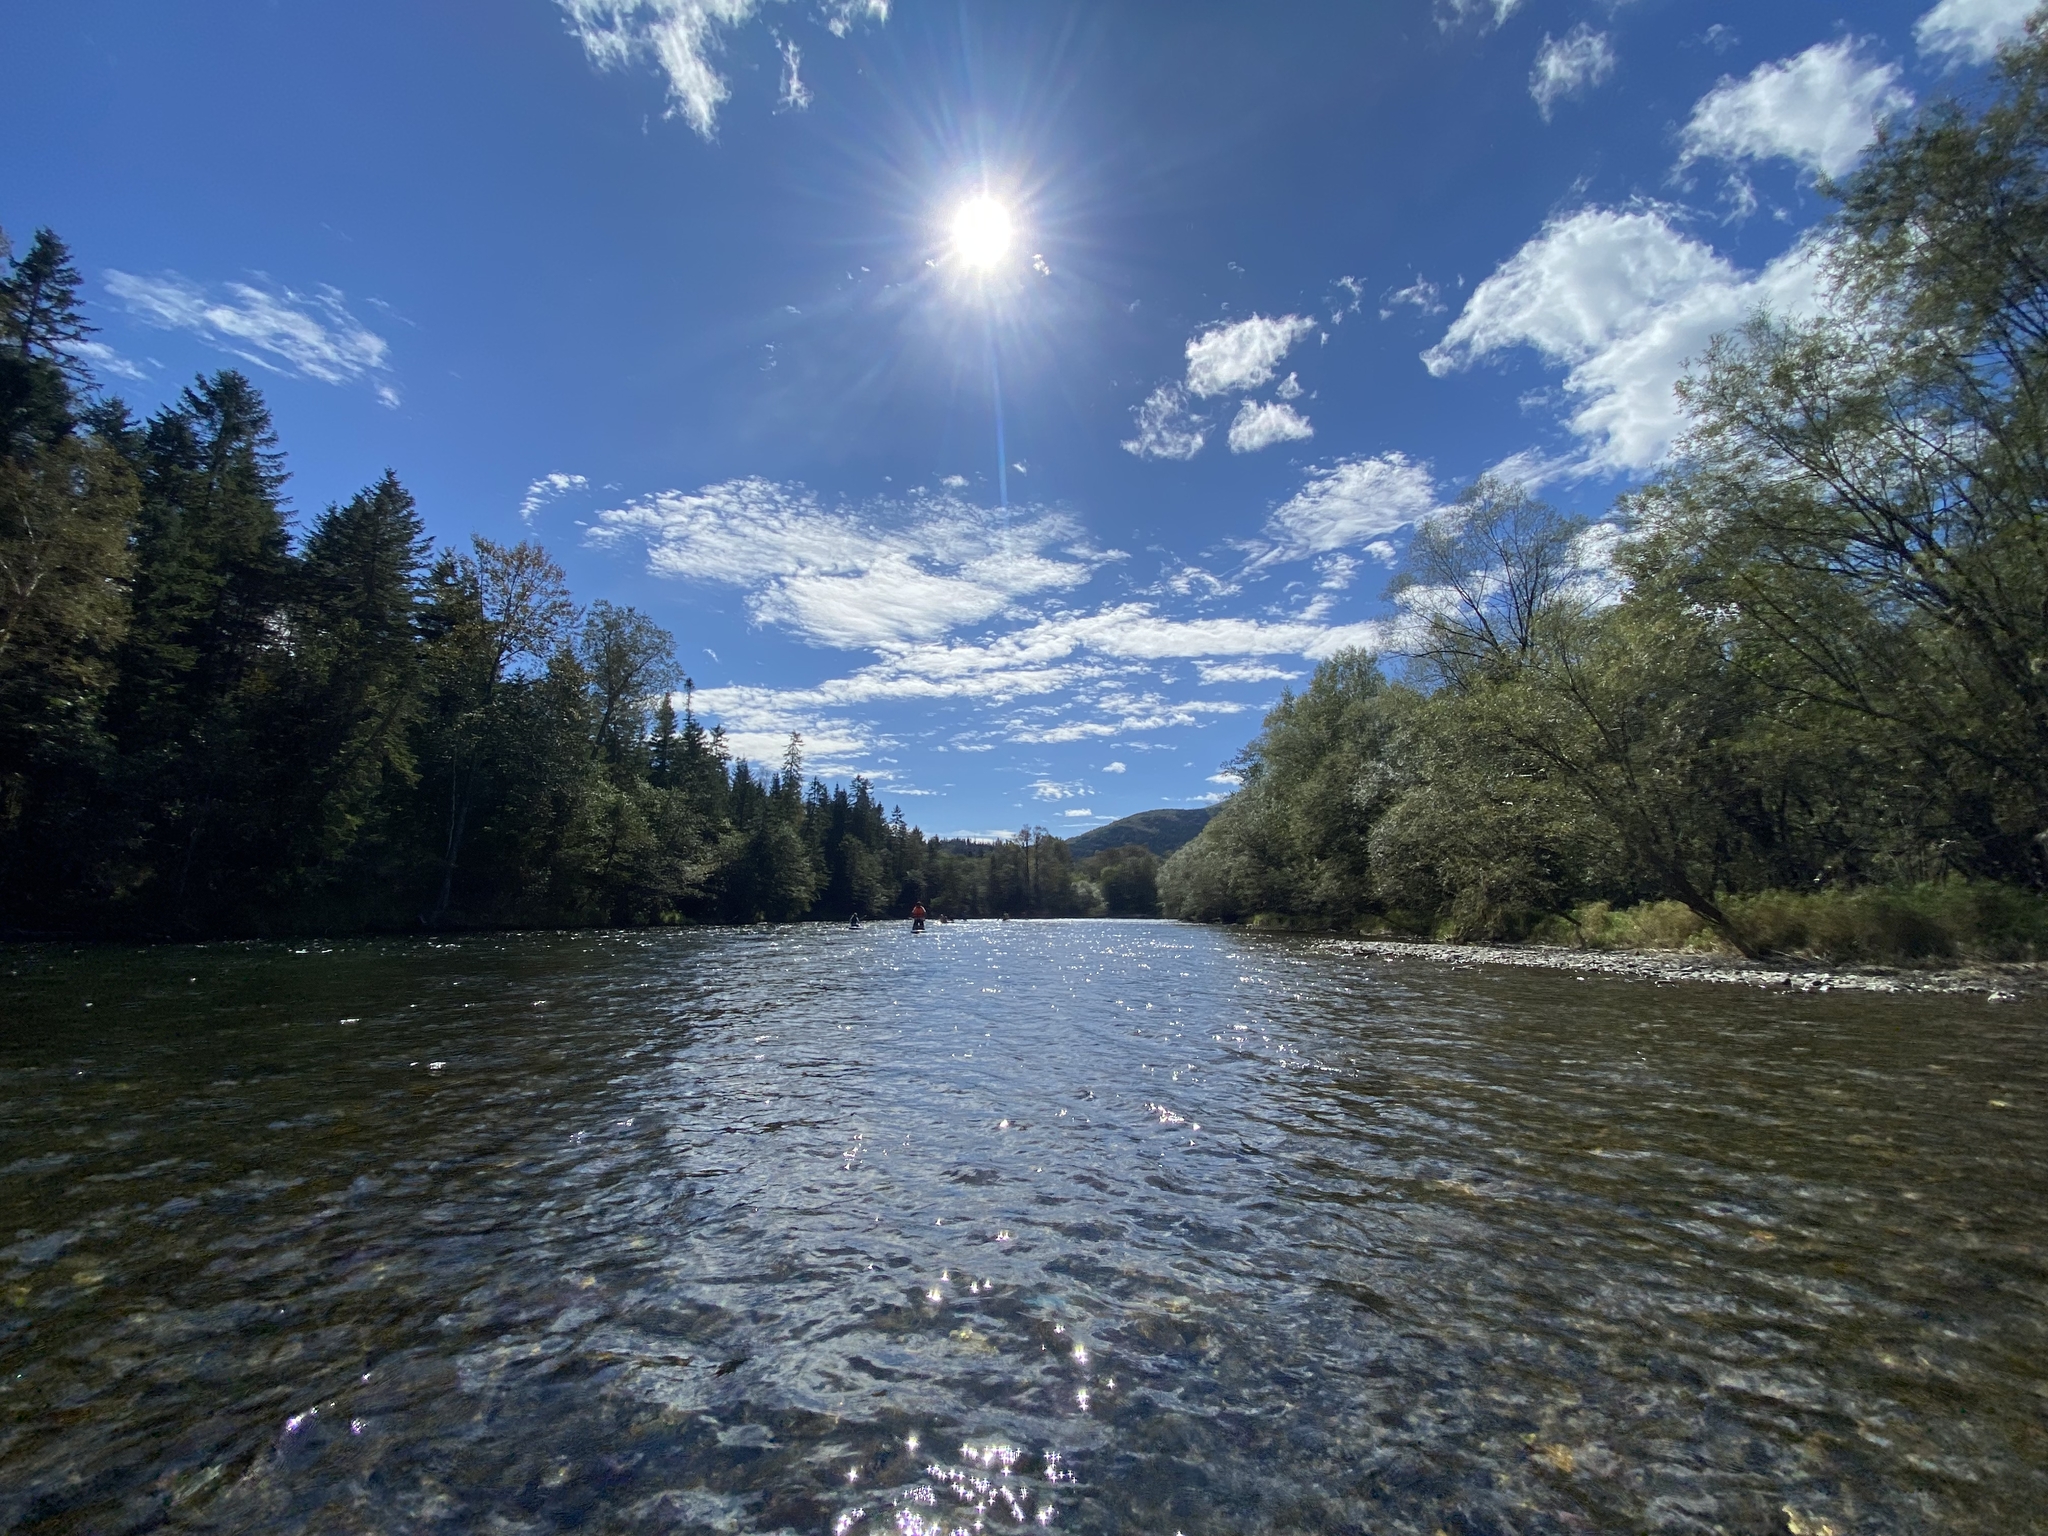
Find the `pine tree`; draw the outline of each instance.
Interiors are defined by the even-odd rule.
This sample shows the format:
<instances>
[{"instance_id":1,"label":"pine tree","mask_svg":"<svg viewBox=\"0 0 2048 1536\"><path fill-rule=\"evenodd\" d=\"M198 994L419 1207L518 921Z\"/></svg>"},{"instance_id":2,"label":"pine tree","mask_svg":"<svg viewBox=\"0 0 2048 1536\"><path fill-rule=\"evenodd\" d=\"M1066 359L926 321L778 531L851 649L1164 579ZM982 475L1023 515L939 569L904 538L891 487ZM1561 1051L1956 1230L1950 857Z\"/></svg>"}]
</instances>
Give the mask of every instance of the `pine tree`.
<instances>
[{"instance_id":1,"label":"pine tree","mask_svg":"<svg viewBox=\"0 0 2048 1536\"><path fill-rule=\"evenodd\" d=\"M14 262L5 233L0 231L0 260L6 261L6 272L0 276L0 458L17 459L67 439L75 424L74 388L87 382L65 347L83 339L84 326L77 316L77 276L60 241L45 229L39 232L28 256Z\"/></svg>"},{"instance_id":2,"label":"pine tree","mask_svg":"<svg viewBox=\"0 0 2048 1536\"><path fill-rule=\"evenodd\" d=\"M396 794L417 778L409 729L418 714L420 678L417 621L429 544L414 500L390 471L343 506L329 506L308 536L296 575L291 676L274 730L292 741L299 770L288 789L297 811L286 822L294 844L281 878L333 887L349 873L338 865L390 852L361 846L366 834L383 832Z\"/></svg>"},{"instance_id":3,"label":"pine tree","mask_svg":"<svg viewBox=\"0 0 2048 1536\"><path fill-rule=\"evenodd\" d=\"M230 370L197 381L150 421L143 439L133 615L113 704L113 727L124 756L125 789L152 920L178 928L203 928L225 920L226 906L252 901L249 860L277 837L278 807L265 796L281 767L268 751L262 702L276 680L264 670L285 655L283 615L291 563L281 491L285 478L268 409L246 377Z\"/></svg>"},{"instance_id":4,"label":"pine tree","mask_svg":"<svg viewBox=\"0 0 2048 1536\"><path fill-rule=\"evenodd\" d=\"M5 282L6 340L28 357L49 363L64 373L75 388L89 388L92 379L79 351L94 329L83 319L78 298L81 281L64 242L48 228L38 229L29 253L13 264Z\"/></svg>"},{"instance_id":5,"label":"pine tree","mask_svg":"<svg viewBox=\"0 0 2048 1536\"><path fill-rule=\"evenodd\" d=\"M95 801L105 765L104 706L127 621L128 537L136 509L134 479L119 450L102 432L81 432L62 345L85 334L76 307L77 278L59 241L45 229L27 257L0 276L0 893L0 911L39 926L100 894L98 858L109 819ZM109 424L120 408L114 402L94 415Z\"/></svg>"}]
</instances>

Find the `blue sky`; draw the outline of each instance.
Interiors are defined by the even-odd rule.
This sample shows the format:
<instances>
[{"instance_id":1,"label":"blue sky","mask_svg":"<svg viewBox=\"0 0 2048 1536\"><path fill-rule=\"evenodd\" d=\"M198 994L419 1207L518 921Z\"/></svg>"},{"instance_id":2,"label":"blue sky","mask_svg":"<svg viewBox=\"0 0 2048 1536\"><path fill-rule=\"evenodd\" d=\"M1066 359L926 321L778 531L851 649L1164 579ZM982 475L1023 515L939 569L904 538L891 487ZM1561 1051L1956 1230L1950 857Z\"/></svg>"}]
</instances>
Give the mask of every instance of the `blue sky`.
<instances>
[{"instance_id":1,"label":"blue sky","mask_svg":"<svg viewBox=\"0 0 2048 1536\"><path fill-rule=\"evenodd\" d=\"M1503 467L1595 518L1667 454L1679 365L1760 303L1794 315L1815 301L1802 237L1824 210L1813 179L1852 168L1879 118L1977 83L1994 44L2017 30L2026 0L1824 6L1797 0L1391 0L1271 5L1034 0L361 0L319 7L276 0L4 0L11 83L0 103L0 221L15 238L55 226L86 273L103 381L146 411L203 369L244 366L273 403L302 519L394 467L441 539L537 537L568 567L578 597L635 603L676 633L703 712L760 761L801 729L818 772L863 772L928 830L982 834L1039 822L1063 831L1228 792L1223 767L1282 689L1344 644L1397 648L1403 614L1383 597L1413 524L1483 471ZM984 267L954 237L956 210L983 195L1001 205L1013 240Z\"/></svg>"}]
</instances>

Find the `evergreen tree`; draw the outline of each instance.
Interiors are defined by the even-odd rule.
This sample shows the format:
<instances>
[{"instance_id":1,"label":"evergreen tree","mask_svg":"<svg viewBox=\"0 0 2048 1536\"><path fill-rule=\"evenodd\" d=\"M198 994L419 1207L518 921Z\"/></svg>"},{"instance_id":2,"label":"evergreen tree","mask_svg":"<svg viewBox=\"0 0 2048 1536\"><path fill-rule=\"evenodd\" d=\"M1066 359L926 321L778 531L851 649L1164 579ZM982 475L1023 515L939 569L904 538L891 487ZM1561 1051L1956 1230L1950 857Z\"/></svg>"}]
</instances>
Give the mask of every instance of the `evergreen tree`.
<instances>
[{"instance_id":1,"label":"evergreen tree","mask_svg":"<svg viewBox=\"0 0 2048 1536\"><path fill-rule=\"evenodd\" d=\"M286 822L294 841L286 878L335 892L375 868L389 876L394 803L417 778L412 731L421 707L418 623L429 544L413 498L388 469L380 481L318 518L303 547L292 608L292 667L273 729L292 742L300 772L288 788L296 808Z\"/></svg>"},{"instance_id":2,"label":"evergreen tree","mask_svg":"<svg viewBox=\"0 0 2048 1536\"><path fill-rule=\"evenodd\" d=\"M56 237L41 230L29 255L0 277L0 892L0 911L39 924L106 895L103 885L106 818L96 800L107 757L103 710L128 620L129 533L136 511L136 483L118 448L104 433L81 430L64 348L86 334L76 304L77 277ZM126 415L115 402L93 414L108 424Z\"/></svg>"}]
</instances>

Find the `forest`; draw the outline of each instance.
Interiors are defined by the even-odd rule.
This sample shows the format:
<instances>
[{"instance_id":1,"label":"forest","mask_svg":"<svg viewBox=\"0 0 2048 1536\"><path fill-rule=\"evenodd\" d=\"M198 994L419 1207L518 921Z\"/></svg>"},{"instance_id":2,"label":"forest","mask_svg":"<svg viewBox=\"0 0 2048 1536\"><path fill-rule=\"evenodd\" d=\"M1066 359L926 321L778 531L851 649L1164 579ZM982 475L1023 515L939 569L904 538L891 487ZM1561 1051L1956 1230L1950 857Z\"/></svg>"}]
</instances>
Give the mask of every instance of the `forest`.
<instances>
[{"instance_id":1,"label":"forest","mask_svg":"<svg viewBox=\"0 0 2048 1536\"><path fill-rule=\"evenodd\" d=\"M1300 695L1285 697L1235 763L1243 786L1159 875L1166 910L1187 918L1480 938L1664 944L1867 958L2048 956L2048 352L2048 35L2037 29L2005 51L1983 101L1938 103L1883 135L1853 176L1821 188L1835 204L1814 249L1821 303L1812 317L1758 315L1697 357L1679 391L1689 426L1670 468L1595 524L1559 514L1516 484L1483 478L1417 533L1395 592L1408 633L1398 668L1359 653L1329 658Z\"/></svg>"},{"instance_id":2,"label":"forest","mask_svg":"<svg viewBox=\"0 0 2048 1536\"><path fill-rule=\"evenodd\" d=\"M1113 853L1075 864L1064 841L1036 828L990 844L929 838L877 801L871 783L806 780L799 736L775 766L738 761L695 716L672 636L633 608L573 601L560 567L534 542L433 548L413 498L392 473L295 530L284 493L287 475L264 399L237 371L200 378L146 421L98 391L82 358L90 332L65 244L46 229L17 260L9 249L0 306L0 932L177 937L489 927L781 921L906 913L917 900L950 918L1156 911L1150 852Z\"/></svg>"}]
</instances>

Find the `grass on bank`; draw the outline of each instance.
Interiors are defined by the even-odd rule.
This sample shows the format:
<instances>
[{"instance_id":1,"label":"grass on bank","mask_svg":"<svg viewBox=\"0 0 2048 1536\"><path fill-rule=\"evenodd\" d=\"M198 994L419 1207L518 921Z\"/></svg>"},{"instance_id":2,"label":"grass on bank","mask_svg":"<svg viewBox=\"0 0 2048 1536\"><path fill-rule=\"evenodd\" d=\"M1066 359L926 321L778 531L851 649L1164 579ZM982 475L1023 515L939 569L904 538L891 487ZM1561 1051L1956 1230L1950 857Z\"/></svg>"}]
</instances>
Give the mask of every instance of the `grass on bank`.
<instances>
[{"instance_id":1,"label":"grass on bank","mask_svg":"<svg viewBox=\"0 0 2048 1536\"><path fill-rule=\"evenodd\" d=\"M1991 882L1955 880L1940 883L1802 892L1776 891L1722 898L1721 907L1756 949L1786 957L1829 963L1929 965L1960 962L2019 962L2048 960L2048 897ZM1678 902L1666 900L1620 908L1598 901L1538 921L1528 931L1529 943L1600 950L1684 951L1731 955L1735 952L1697 915ZM1359 930L1391 934L1402 932L1400 925L1369 918ZM1294 927L1282 919L1260 918L1255 927ZM1455 941L1465 935L1441 931L1431 936Z\"/></svg>"}]
</instances>

